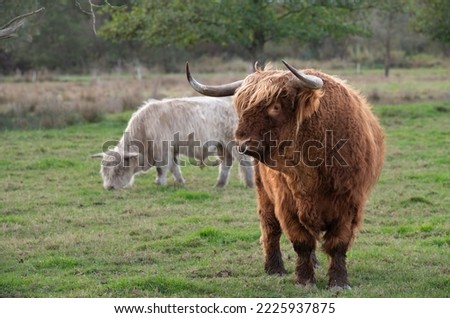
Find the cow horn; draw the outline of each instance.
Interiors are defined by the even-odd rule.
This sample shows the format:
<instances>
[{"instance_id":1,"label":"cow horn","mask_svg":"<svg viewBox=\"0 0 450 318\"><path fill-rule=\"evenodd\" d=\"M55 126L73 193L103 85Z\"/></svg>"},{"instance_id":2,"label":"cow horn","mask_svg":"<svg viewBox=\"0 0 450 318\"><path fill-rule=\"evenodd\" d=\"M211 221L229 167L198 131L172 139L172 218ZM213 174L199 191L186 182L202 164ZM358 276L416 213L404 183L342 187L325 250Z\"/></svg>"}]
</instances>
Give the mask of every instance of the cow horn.
<instances>
[{"instance_id":1,"label":"cow horn","mask_svg":"<svg viewBox=\"0 0 450 318\"><path fill-rule=\"evenodd\" d=\"M261 66L257 60L254 64L253 68L253 72L259 71L257 70L263 71L265 66L263 65Z\"/></svg>"},{"instance_id":2,"label":"cow horn","mask_svg":"<svg viewBox=\"0 0 450 318\"><path fill-rule=\"evenodd\" d=\"M104 157L104 153L99 153L91 155L91 158L103 158Z\"/></svg>"},{"instance_id":3,"label":"cow horn","mask_svg":"<svg viewBox=\"0 0 450 318\"><path fill-rule=\"evenodd\" d=\"M243 80L238 81L227 84L221 85L205 85L200 83L192 77L189 68L188 63L186 63L186 75L188 80L190 84L194 89L196 91L204 95L209 96L216 97L229 96L234 95L235 91L242 85Z\"/></svg>"},{"instance_id":4,"label":"cow horn","mask_svg":"<svg viewBox=\"0 0 450 318\"><path fill-rule=\"evenodd\" d=\"M307 88L314 89L319 89L323 87L323 82L321 78L317 77L318 76L304 74L304 73L297 70L293 67L283 60L282 59L283 64L300 80L302 86Z\"/></svg>"}]
</instances>

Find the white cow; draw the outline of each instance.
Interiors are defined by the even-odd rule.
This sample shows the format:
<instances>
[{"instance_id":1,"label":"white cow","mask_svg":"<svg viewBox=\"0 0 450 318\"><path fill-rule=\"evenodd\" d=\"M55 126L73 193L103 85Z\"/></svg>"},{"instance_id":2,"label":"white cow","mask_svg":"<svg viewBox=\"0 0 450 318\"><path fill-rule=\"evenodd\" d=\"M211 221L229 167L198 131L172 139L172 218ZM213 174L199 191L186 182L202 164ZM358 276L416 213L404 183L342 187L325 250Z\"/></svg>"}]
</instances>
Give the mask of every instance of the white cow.
<instances>
[{"instance_id":1,"label":"white cow","mask_svg":"<svg viewBox=\"0 0 450 318\"><path fill-rule=\"evenodd\" d=\"M101 171L104 189L115 189L131 186L137 173L144 172L154 166L157 170L156 184L165 185L168 170L172 172L176 182L183 184L184 180L180 170L179 154L195 160L198 166L220 165L219 176L215 186L222 187L227 184L233 159L239 160L240 174L241 178L247 187L253 187L253 170L251 158L234 151L234 131L237 125L237 118L230 97L222 98L207 97L201 96L170 99L160 101L152 100L148 101L133 114L119 143L113 149L91 156L102 158Z\"/></svg>"}]
</instances>

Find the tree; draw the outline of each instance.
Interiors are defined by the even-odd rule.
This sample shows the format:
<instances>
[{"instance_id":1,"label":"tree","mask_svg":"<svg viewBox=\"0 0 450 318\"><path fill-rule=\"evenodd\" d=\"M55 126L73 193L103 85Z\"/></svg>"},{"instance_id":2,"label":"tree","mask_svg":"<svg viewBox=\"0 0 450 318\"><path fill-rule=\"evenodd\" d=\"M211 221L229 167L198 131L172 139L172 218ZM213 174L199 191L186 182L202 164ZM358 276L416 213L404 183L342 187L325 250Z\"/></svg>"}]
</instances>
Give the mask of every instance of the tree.
<instances>
[{"instance_id":1,"label":"tree","mask_svg":"<svg viewBox=\"0 0 450 318\"><path fill-rule=\"evenodd\" d=\"M428 35L432 39L444 44L444 45L450 43L450 21L449 17L450 7L450 1L446 0L416 0L416 6L412 12L415 17L412 24L415 30Z\"/></svg>"},{"instance_id":2,"label":"tree","mask_svg":"<svg viewBox=\"0 0 450 318\"><path fill-rule=\"evenodd\" d=\"M28 2L33 2L35 6L44 6L46 9L39 19L33 19L33 25L29 24L20 29L20 34L27 34L12 41L1 41L0 45L4 48L0 55L0 68L4 74L17 70L25 72L31 69L41 68L74 72L87 72L101 60L106 63L111 59L119 58L124 50L118 50L95 35L92 29L92 20L90 16L83 14L77 6L75 0L37 0ZM5 6L0 1L2 11L0 15L14 16L30 8L24 4L22 9L15 5L19 1L6 1Z\"/></svg>"},{"instance_id":3,"label":"tree","mask_svg":"<svg viewBox=\"0 0 450 318\"><path fill-rule=\"evenodd\" d=\"M57 69L61 67L66 69L79 70L86 69L89 63L89 58L95 50L96 41L95 36L92 32L89 17L81 14L74 4L73 0L39 0L40 3L46 7L45 19L41 19L37 25L39 30L26 45L28 50L17 53L17 58L28 59L35 65L40 65L50 69Z\"/></svg>"},{"instance_id":4,"label":"tree","mask_svg":"<svg viewBox=\"0 0 450 318\"><path fill-rule=\"evenodd\" d=\"M233 0L151 0L147 1L137 0L133 5L126 8L116 9L106 8L111 17L100 29L99 35L115 41L134 40L142 41L149 46L158 46L170 44L186 47L205 42L212 42L222 44L239 44L243 49L242 57L256 61L263 52L264 45L269 41L280 42L286 39L295 39L303 43L309 43L320 40L327 36L340 37L356 34L360 34L365 31L354 14L364 1L291 1L249 0L245 1Z\"/></svg>"},{"instance_id":5,"label":"tree","mask_svg":"<svg viewBox=\"0 0 450 318\"><path fill-rule=\"evenodd\" d=\"M0 28L0 55L0 73L5 74L12 71L15 67L12 55L12 51L27 42L27 39L35 34L35 27L39 20L31 17L33 15L40 15L44 10L45 8L35 9L41 5L37 3L21 3L17 1L10 1L0 0L0 24L9 21ZM2 41L13 37L17 37L12 40ZM27 36L20 36L18 35L26 35Z\"/></svg>"},{"instance_id":6,"label":"tree","mask_svg":"<svg viewBox=\"0 0 450 318\"><path fill-rule=\"evenodd\" d=\"M384 73L385 77L389 76L390 69L392 60L391 55L391 51L394 33L394 28L397 23L401 21L400 17L407 12L410 7L410 0L377 0L373 2L375 5L375 9L380 17L383 26L384 32L383 40L384 44Z\"/></svg>"},{"instance_id":7,"label":"tree","mask_svg":"<svg viewBox=\"0 0 450 318\"><path fill-rule=\"evenodd\" d=\"M41 13L44 9L43 7L39 9L32 12L27 13L14 18L0 28L0 40L10 38L15 36L15 32L21 27L22 27L25 22L26 18L35 14Z\"/></svg>"}]
</instances>

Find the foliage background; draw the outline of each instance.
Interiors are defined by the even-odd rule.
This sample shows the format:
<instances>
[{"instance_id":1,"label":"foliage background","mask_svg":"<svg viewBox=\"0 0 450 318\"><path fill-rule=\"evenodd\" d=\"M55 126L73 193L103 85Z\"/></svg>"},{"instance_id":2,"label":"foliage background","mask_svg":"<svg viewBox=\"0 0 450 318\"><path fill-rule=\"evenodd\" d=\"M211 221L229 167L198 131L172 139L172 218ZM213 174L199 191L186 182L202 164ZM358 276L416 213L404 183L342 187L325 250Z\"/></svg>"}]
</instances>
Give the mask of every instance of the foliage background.
<instances>
[{"instance_id":1,"label":"foliage background","mask_svg":"<svg viewBox=\"0 0 450 318\"><path fill-rule=\"evenodd\" d=\"M0 0L0 21L8 21L13 17L43 6L47 9L43 15L31 17L16 39L0 42L0 74L19 72L24 73L34 70L45 70L74 73L110 72L140 66L159 69L165 72L182 72L185 60L199 59L203 56L217 56L224 60L238 57L249 62L279 59L284 57L325 60L336 59L344 63L358 63L372 67L394 66L408 67L439 62L440 57L449 55L450 29L447 14L450 2L443 0L422 1L418 0L300 1L238 0L214 1L207 0L185 1L137 0L91 1L98 36L94 34L91 8L88 0L48 0L14 1Z\"/></svg>"}]
</instances>

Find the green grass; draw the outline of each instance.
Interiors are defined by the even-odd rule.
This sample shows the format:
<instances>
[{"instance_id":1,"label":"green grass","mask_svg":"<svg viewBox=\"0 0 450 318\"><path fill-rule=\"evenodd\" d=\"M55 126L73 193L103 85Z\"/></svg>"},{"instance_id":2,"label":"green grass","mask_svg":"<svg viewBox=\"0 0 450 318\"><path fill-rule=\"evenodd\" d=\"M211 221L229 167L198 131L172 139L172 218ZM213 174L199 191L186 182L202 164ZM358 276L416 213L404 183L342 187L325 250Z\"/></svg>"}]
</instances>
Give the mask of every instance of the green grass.
<instances>
[{"instance_id":1,"label":"green grass","mask_svg":"<svg viewBox=\"0 0 450 318\"><path fill-rule=\"evenodd\" d=\"M307 291L294 286L293 279L295 253L286 239L281 239L284 258L289 274L283 277L268 276L264 273L254 190L246 189L239 181L235 167L228 187L218 190L213 188L217 175L217 168L182 167L187 185L178 188L171 181L165 188L154 185L155 170L137 178L133 187L120 191L103 191L99 170L100 163L89 156L100 151L103 141L119 138L131 113L115 114L98 123L77 125L58 130L9 131L1 133L0 184L0 296L5 297L336 297L450 297L450 103L438 103L373 107L387 132L387 151L385 168L378 184L367 205L364 225L348 256L348 269L353 290L337 294L326 289L327 258L320 252L318 256L323 266L317 271L318 287Z\"/></svg>"}]
</instances>

